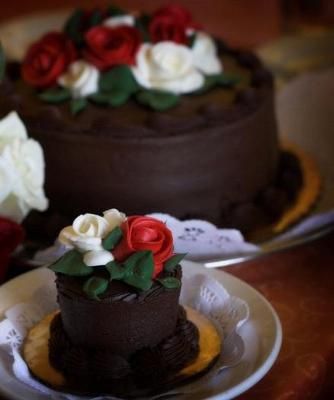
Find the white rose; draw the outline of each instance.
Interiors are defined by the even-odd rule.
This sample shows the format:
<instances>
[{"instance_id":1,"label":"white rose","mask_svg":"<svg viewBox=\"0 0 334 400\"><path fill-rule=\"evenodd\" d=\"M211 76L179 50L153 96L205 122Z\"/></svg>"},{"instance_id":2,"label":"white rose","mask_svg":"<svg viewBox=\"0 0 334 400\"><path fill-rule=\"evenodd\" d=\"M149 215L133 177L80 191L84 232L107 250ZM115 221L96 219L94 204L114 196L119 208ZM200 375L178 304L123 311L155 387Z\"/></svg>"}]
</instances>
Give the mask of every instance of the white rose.
<instances>
[{"instance_id":1,"label":"white rose","mask_svg":"<svg viewBox=\"0 0 334 400\"><path fill-rule=\"evenodd\" d=\"M73 98L80 98L85 97L98 91L99 72L96 67L82 60L77 60L69 65L67 71L58 78L58 84L70 90Z\"/></svg>"},{"instance_id":2,"label":"white rose","mask_svg":"<svg viewBox=\"0 0 334 400\"><path fill-rule=\"evenodd\" d=\"M0 203L1 203L5 200L12 190L14 183L15 180L13 172L10 167L10 166L6 160L1 156L0 159L0 189L1 187L0 194Z\"/></svg>"},{"instance_id":3,"label":"white rose","mask_svg":"<svg viewBox=\"0 0 334 400\"><path fill-rule=\"evenodd\" d=\"M197 32L196 34L194 43L192 47L193 60L195 67L205 74L208 75L218 74L223 70L221 61L217 55L217 51L215 43L213 39L208 35L202 32Z\"/></svg>"},{"instance_id":4,"label":"white rose","mask_svg":"<svg viewBox=\"0 0 334 400\"><path fill-rule=\"evenodd\" d=\"M133 16L131 15L121 15L117 16L111 17L103 21L103 25L106 26L114 28L115 27L127 25L125 26L134 26L135 22L135 20Z\"/></svg>"},{"instance_id":5,"label":"white rose","mask_svg":"<svg viewBox=\"0 0 334 400\"><path fill-rule=\"evenodd\" d=\"M29 209L36 209L43 212L48 206L48 201L45 196L43 188L44 180L44 168L45 168L43 152L41 147L38 142L32 139L25 140L16 138L4 147L2 155L3 159L8 165L13 175L14 179L12 190L13 194L18 198L18 203L24 216L28 213Z\"/></svg>"},{"instance_id":6,"label":"white rose","mask_svg":"<svg viewBox=\"0 0 334 400\"><path fill-rule=\"evenodd\" d=\"M122 213L115 209L104 211L104 217L93 214L87 214L81 215L76 218L71 226L66 227L60 232L59 241L64 244L67 248L74 248L81 252L85 253L83 260L87 266L93 266L104 265L113 260L112 252L104 250L102 243L103 239L116 227L120 225L125 220L126 216Z\"/></svg>"},{"instance_id":7,"label":"white rose","mask_svg":"<svg viewBox=\"0 0 334 400\"><path fill-rule=\"evenodd\" d=\"M146 44L141 45L136 57L136 66L132 68L135 77L139 84L148 89L158 89L172 92L177 94L182 93L188 93L198 89L204 84L204 78L202 74L194 68L192 51L188 47L168 41L164 41L154 45Z\"/></svg>"},{"instance_id":8,"label":"white rose","mask_svg":"<svg viewBox=\"0 0 334 400\"><path fill-rule=\"evenodd\" d=\"M12 110L7 116L0 120L0 147L2 151L4 145L15 138L23 139L27 139L27 131L22 121L16 112Z\"/></svg>"}]
</instances>

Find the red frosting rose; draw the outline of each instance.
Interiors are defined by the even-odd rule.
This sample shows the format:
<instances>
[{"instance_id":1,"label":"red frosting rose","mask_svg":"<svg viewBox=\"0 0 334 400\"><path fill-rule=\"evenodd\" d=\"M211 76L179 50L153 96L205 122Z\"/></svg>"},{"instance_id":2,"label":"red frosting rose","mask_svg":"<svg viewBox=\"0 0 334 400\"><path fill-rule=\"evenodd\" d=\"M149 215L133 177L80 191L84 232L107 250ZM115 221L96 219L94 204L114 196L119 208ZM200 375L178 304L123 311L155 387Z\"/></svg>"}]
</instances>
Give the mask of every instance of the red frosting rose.
<instances>
[{"instance_id":1,"label":"red frosting rose","mask_svg":"<svg viewBox=\"0 0 334 400\"><path fill-rule=\"evenodd\" d=\"M84 57L99 69L104 70L112 66L122 64L134 64L135 60L135 56L141 41L140 33L136 28L128 26L112 27L98 26L91 29L86 33L85 37L87 48L84 52Z\"/></svg>"},{"instance_id":2,"label":"red frosting rose","mask_svg":"<svg viewBox=\"0 0 334 400\"><path fill-rule=\"evenodd\" d=\"M22 64L22 77L26 82L35 86L42 87L50 86L56 83L57 79L65 70L70 63L76 59L76 51L72 42L64 33L53 32L47 34L41 38L41 40L32 45L28 51Z\"/></svg>"},{"instance_id":3,"label":"red frosting rose","mask_svg":"<svg viewBox=\"0 0 334 400\"><path fill-rule=\"evenodd\" d=\"M25 235L22 227L16 223L6 218L0 217L0 281L4 278L10 258L11 254L15 249L23 240Z\"/></svg>"},{"instance_id":4,"label":"red frosting rose","mask_svg":"<svg viewBox=\"0 0 334 400\"><path fill-rule=\"evenodd\" d=\"M154 13L152 17L151 21L149 25L149 30L152 42L167 41L173 41L180 44L186 44L188 40L185 29L195 27L190 13L184 8L180 6L174 5L170 5L161 8Z\"/></svg>"},{"instance_id":5,"label":"red frosting rose","mask_svg":"<svg viewBox=\"0 0 334 400\"><path fill-rule=\"evenodd\" d=\"M162 222L150 217L136 216L130 216L121 226L123 233L123 237L120 243L113 249L113 254L116 260L121 262L127 259L132 254L137 251L151 250L153 254L154 264L154 269L153 278L160 274L163 268L163 263L173 255L173 239L171 231Z\"/></svg>"}]
</instances>

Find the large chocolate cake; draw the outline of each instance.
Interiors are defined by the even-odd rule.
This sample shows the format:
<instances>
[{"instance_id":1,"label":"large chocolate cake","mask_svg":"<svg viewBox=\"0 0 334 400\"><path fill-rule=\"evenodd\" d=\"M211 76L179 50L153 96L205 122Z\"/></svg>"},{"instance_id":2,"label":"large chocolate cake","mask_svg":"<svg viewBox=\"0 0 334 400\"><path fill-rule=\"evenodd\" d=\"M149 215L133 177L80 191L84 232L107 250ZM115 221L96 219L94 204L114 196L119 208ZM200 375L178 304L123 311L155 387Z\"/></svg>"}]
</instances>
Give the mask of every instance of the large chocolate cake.
<instances>
[{"instance_id":1,"label":"large chocolate cake","mask_svg":"<svg viewBox=\"0 0 334 400\"><path fill-rule=\"evenodd\" d=\"M188 320L185 310L179 304L182 271L179 262L183 255L173 255L173 242L171 233L162 222L152 218L133 216L128 218L114 209L105 212L103 217L91 214L82 215L62 231L59 238L69 249L64 256L50 267L58 275L56 280L60 312L54 318L50 326L49 357L51 365L63 374L66 379L66 389L83 393L109 393L125 396L154 392L173 380L181 370L195 360L199 351L199 336L197 327Z\"/></svg>"},{"instance_id":2,"label":"large chocolate cake","mask_svg":"<svg viewBox=\"0 0 334 400\"><path fill-rule=\"evenodd\" d=\"M157 212L165 212L182 219L192 217L206 219L219 225L236 227L246 231L276 218L294 197L301 180L295 160L280 151L273 102L274 93L272 76L254 54L229 48L220 41L211 39L206 33L200 44L195 42L203 33L186 11L175 5L159 9L153 16L140 16L130 27L129 16L118 10L108 10L108 25L104 13L79 13L72 15L62 34L76 45L66 43L67 60L61 60L65 65L82 56L98 69L104 80L99 86L99 92L83 97L73 91L70 104L64 78L45 83L33 68L49 72L48 63L52 62L54 55L45 56L43 42L53 43L54 38L45 37L30 49L22 65L9 64L6 78L1 89L0 108L2 115L13 108L19 112L31 133L44 147L46 162L46 191L50 201L50 209L72 218L80 209L100 212L111 203L131 214ZM138 72L142 61L138 55L148 39L156 45L167 43L190 49L198 47L203 54L197 71L204 71L201 82L192 91L184 87L187 75L180 80L179 87L165 88L165 82L146 81ZM146 41L132 60L122 61L130 66L134 74L130 77L120 66L106 63L107 58L100 48L92 48L96 35L102 43L105 35L122 29L137 30L125 33L132 39L116 39L138 47L136 40ZM87 29L87 22L94 17L100 25ZM211 69L206 63L206 54L215 60ZM110 71L115 72L110 81L105 78ZM104 49L112 48L116 44L111 41ZM161 66L169 62L167 55Z\"/></svg>"}]
</instances>

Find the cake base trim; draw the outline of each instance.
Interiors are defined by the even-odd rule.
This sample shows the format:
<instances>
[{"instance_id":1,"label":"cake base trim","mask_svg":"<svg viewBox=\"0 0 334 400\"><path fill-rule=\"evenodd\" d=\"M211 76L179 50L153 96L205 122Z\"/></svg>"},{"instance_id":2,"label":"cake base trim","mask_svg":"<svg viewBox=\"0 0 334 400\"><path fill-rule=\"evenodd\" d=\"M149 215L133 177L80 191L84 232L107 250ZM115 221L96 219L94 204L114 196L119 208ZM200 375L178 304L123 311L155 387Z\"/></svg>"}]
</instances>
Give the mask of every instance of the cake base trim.
<instances>
[{"instance_id":1,"label":"cake base trim","mask_svg":"<svg viewBox=\"0 0 334 400\"><path fill-rule=\"evenodd\" d=\"M67 392L72 390L68 384L65 377L50 364L49 357L49 352L50 324L59 311L48 315L30 330L28 333L23 346L23 356L32 374L40 381L57 390ZM175 374L174 378L169 380L172 385L177 385L204 372L211 367L221 352L221 339L214 325L206 317L195 310L185 306L188 319L198 328L199 334L199 353L196 359L192 363Z\"/></svg>"}]
</instances>

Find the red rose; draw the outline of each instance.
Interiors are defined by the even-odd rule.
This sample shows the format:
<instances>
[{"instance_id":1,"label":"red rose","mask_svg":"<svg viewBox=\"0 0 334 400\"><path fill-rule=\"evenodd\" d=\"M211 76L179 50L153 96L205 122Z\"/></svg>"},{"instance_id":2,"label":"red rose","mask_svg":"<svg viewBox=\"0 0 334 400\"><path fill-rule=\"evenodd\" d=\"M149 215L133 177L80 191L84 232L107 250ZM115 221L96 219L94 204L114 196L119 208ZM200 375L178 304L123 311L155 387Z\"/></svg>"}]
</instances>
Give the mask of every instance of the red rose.
<instances>
[{"instance_id":1,"label":"red rose","mask_svg":"<svg viewBox=\"0 0 334 400\"><path fill-rule=\"evenodd\" d=\"M113 249L113 254L116 260L121 262L127 259L132 254L137 251L151 250L153 254L154 264L154 269L153 278L160 274L163 268L163 263L173 255L173 239L171 231L162 222L150 217L134 216L130 216L121 226L123 233L123 237L120 243Z\"/></svg>"},{"instance_id":2,"label":"red rose","mask_svg":"<svg viewBox=\"0 0 334 400\"><path fill-rule=\"evenodd\" d=\"M53 32L47 34L41 38L41 40L32 45L28 51L22 64L22 77L26 82L35 86L42 87L50 86L56 83L58 77L65 71L67 67L76 57L76 51L72 42L64 33Z\"/></svg>"},{"instance_id":3,"label":"red rose","mask_svg":"<svg viewBox=\"0 0 334 400\"><path fill-rule=\"evenodd\" d=\"M87 48L84 53L85 58L99 69L104 70L115 65L124 64L134 64L135 60L135 56L141 41L140 33L136 28L128 26L112 27L98 26L91 29L86 33L85 37Z\"/></svg>"},{"instance_id":4,"label":"red rose","mask_svg":"<svg viewBox=\"0 0 334 400\"><path fill-rule=\"evenodd\" d=\"M152 42L167 41L173 41L180 44L186 44L188 40L186 33L186 28L194 28L195 26L192 20L191 14L183 7L175 5L170 5L161 8L154 13L149 25L149 30Z\"/></svg>"},{"instance_id":5,"label":"red rose","mask_svg":"<svg viewBox=\"0 0 334 400\"><path fill-rule=\"evenodd\" d=\"M0 217L0 281L4 278L10 258L11 254L15 249L23 240L25 235L22 227L16 223L6 218Z\"/></svg>"}]
</instances>

